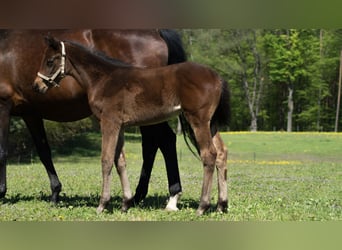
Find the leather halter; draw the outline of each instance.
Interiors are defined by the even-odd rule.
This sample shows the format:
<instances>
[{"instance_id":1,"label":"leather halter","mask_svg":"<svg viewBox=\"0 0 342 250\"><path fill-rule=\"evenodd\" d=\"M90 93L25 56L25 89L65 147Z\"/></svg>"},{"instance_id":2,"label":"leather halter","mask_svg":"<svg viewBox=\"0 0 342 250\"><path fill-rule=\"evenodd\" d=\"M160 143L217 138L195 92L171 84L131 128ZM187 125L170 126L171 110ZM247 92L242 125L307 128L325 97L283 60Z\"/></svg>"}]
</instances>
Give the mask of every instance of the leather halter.
<instances>
[{"instance_id":1,"label":"leather halter","mask_svg":"<svg viewBox=\"0 0 342 250\"><path fill-rule=\"evenodd\" d=\"M61 43L62 53L61 62L60 66L56 72L51 76L47 76L39 72L37 73L38 77L39 77L44 80L50 84L54 87L59 87L59 84L55 81L58 76L64 77L65 75L65 60L66 56L65 47L64 43L61 40L60 45Z\"/></svg>"}]
</instances>

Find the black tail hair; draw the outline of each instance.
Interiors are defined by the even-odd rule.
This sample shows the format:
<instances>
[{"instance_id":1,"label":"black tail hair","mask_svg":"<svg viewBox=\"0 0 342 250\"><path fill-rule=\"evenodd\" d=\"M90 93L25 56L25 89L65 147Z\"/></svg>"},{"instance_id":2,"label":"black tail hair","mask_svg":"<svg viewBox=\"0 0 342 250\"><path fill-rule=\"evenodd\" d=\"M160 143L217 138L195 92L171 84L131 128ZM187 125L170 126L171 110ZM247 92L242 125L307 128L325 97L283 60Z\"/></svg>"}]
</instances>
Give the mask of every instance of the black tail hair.
<instances>
[{"instance_id":1,"label":"black tail hair","mask_svg":"<svg viewBox=\"0 0 342 250\"><path fill-rule=\"evenodd\" d=\"M162 29L158 31L160 35L163 38L167 45L168 49L168 64L174 64L184 62L188 59L187 58L183 45L180 34L177 31L173 30L166 29Z\"/></svg>"},{"instance_id":2,"label":"black tail hair","mask_svg":"<svg viewBox=\"0 0 342 250\"><path fill-rule=\"evenodd\" d=\"M164 40L168 47L168 64L174 64L184 62L187 60L186 52L185 52L181 38L178 32L174 30L164 29L159 30L160 35ZM228 84L225 80L221 79L222 87L222 92L219 104L213 116L211 123L211 127L215 126L220 127L226 128L229 124L230 116L230 93L228 88ZM179 115L179 117L181 123L183 135L187 146L194 155L198 158L199 152L199 147L196 141L194 133L190 125L185 118L183 113ZM188 138L193 145L194 145L196 149L198 154L196 154L189 143Z\"/></svg>"},{"instance_id":3,"label":"black tail hair","mask_svg":"<svg viewBox=\"0 0 342 250\"><path fill-rule=\"evenodd\" d=\"M163 38L167 45L168 49L168 65L173 64L184 62L188 59L187 58L183 45L181 38L181 37L177 31L168 29L162 29L158 31L160 35ZM198 148L193 131L191 127L185 118L183 113L179 115L179 119L181 124L182 131L185 142L190 151L197 157L197 155L192 148L188 141L188 139L190 140L192 144L196 147L198 152Z\"/></svg>"},{"instance_id":4,"label":"black tail hair","mask_svg":"<svg viewBox=\"0 0 342 250\"><path fill-rule=\"evenodd\" d=\"M218 105L212 118L211 123L211 128L212 132L214 127L216 129L220 128L225 129L229 126L231 112L230 107L230 93L228 83L223 79L221 79L221 89L222 87L221 97ZM179 117L181 122L184 138L187 145L190 150L194 155L197 159L199 154L200 156L200 151L193 131L190 125L185 118L183 112ZM194 145L196 149L198 154L196 154L189 144L188 140Z\"/></svg>"}]
</instances>

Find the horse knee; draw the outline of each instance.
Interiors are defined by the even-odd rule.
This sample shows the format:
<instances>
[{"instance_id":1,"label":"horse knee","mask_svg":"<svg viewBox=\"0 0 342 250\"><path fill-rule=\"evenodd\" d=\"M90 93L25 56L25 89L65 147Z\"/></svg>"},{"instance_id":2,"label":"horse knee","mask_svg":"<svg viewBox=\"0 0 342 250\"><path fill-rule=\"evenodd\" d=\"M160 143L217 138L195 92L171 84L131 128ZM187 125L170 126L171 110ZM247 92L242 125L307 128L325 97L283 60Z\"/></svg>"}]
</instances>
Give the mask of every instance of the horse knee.
<instances>
[{"instance_id":1,"label":"horse knee","mask_svg":"<svg viewBox=\"0 0 342 250\"><path fill-rule=\"evenodd\" d=\"M211 150L202 151L201 154L201 158L204 165L205 166L207 166L211 168L214 168L217 156L217 151L213 148L209 149Z\"/></svg>"},{"instance_id":2,"label":"horse knee","mask_svg":"<svg viewBox=\"0 0 342 250\"><path fill-rule=\"evenodd\" d=\"M219 149L217 154L216 161L216 165L219 167L217 168L224 167L226 165L228 156L228 149L224 146L220 151Z\"/></svg>"},{"instance_id":3,"label":"horse knee","mask_svg":"<svg viewBox=\"0 0 342 250\"><path fill-rule=\"evenodd\" d=\"M115 164L116 166L116 168L118 175L122 175L120 174L125 170L126 166L126 160L125 156L123 152L121 152L118 159Z\"/></svg>"}]
</instances>

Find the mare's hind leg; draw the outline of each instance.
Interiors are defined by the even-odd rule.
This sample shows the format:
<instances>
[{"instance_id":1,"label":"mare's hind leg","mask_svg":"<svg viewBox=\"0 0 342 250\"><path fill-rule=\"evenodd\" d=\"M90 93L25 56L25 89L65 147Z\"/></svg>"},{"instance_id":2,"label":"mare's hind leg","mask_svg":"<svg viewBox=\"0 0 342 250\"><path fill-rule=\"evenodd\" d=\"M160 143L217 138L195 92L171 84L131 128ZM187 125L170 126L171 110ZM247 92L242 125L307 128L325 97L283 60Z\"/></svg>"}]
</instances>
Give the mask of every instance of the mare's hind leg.
<instances>
[{"instance_id":1,"label":"mare's hind leg","mask_svg":"<svg viewBox=\"0 0 342 250\"><path fill-rule=\"evenodd\" d=\"M128 179L127 171L126 166L126 162L124 150L123 146L124 144L124 132L122 129L119 135L118 141L115 153L114 164L115 162L117 172L119 176L123 193L122 211L125 212L133 205L133 198Z\"/></svg>"},{"instance_id":2,"label":"mare's hind leg","mask_svg":"<svg viewBox=\"0 0 342 250\"><path fill-rule=\"evenodd\" d=\"M43 122L41 118L32 116L27 116L23 118L29 130L35 144L39 157L45 168L49 178L51 191L52 191L51 200L52 203L57 203L59 199L59 193L61 192L62 186L60 182L52 161L51 151L48 143L45 131Z\"/></svg>"},{"instance_id":3,"label":"mare's hind leg","mask_svg":"<svg viewBox=\"0 0 342 250\"><path fill-rule=\"evenodd\" d=\"M156 124L151 126L144 126L140 127L142 138L142 152L143 162L141 171L138 185L137 185L135 194L134 198L134 202L137 204L147 196L149 183L153 165L158 148L158 142L154 132L156 131Z\"/></svg>"},{"instance_id":4,"label":"mare's hind leg","mask_svg":"<svg viewBox=\"0 0 342 250\"><path fill-rule=\"evenodd\" d=\"M179 210L177 206L178 200L180 198L182 190L179 171L177 156L176 143L176 136L170 127L167 122L160 124L160 130L161 134L159 137L159 141L158 145L163 155L165 162L167 173L168 182L170 198L169 199L167 205L165 209L168 211L177 211Z\"/></svg>"},{"instance_id":5,"label":"mare's hind leg","mask_svg":"<svg viewBox=\"0 0 342 250\"><path fill-rule=\"evenodd\" d=\"M226 212L228 207L227 185L227 158L228 152L219 133L220 132L216 132L213 138L213 142L217 151L216 166L217 170L218 186L218 196L217 211L220 212Z\"/></svg>"}]
</instances>

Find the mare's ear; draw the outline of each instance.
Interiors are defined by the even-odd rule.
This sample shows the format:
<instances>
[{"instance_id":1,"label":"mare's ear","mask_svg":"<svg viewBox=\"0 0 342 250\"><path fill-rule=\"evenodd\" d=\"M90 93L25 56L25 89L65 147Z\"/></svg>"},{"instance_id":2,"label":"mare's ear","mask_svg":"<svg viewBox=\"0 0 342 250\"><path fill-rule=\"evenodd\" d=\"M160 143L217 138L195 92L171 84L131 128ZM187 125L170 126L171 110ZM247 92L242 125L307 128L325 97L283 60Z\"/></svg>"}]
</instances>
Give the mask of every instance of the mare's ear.
<instances>
[{"instance_id":1,"label":"mare's ear","mask_svg":"<svg viewBox=\"0 0 342 250\"><path fill-rule=\"evenodd\" d=\"M59 46L59 44L60 42L53 37L49 35L45 37L45 41L48 46L54 48L52 49L58 50Z\"/></svg>"}]
</instances>

